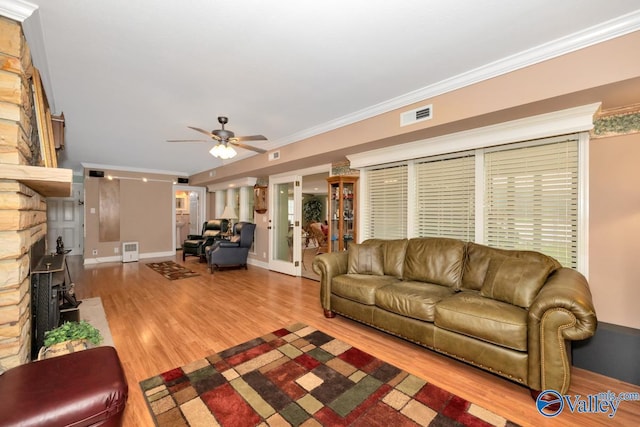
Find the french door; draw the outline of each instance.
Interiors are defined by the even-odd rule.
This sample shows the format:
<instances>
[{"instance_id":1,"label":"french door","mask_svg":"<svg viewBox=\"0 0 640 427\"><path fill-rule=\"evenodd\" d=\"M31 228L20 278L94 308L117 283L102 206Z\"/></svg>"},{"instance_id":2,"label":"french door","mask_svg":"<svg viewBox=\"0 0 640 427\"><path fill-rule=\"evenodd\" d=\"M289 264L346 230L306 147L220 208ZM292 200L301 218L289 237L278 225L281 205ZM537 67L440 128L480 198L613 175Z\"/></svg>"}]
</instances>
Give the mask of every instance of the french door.
<instances>
[{"instance_id":1,"label":"french door","mask_svg":"<svg viewBox=\"0 0 640 427\"><path fill-rule=\"evenodd\" d=\"M269 269L275 271L295 276L301 276L301 245L302 239L301 216L301 206L302 192L301 187L302 177L298 175L277 177L270 177L270 195L269 199L270 204L269 231Z\"/></svg>"}]
</instances>

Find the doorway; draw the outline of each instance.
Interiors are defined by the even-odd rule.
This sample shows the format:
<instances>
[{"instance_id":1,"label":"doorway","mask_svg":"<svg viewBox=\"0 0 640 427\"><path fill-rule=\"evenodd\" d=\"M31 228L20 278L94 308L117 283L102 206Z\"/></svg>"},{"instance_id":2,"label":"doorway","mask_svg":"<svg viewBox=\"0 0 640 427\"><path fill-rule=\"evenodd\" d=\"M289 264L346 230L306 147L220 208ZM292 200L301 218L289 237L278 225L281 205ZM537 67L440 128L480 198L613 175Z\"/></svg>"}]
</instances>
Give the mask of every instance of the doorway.
<instances>
[{"instance_id":1,"label":"doorway","mask_svg":"<svg viewBox=\"0 0 640 427\"><path fill-rule=\"evenodd\" d=\"M322 172L303 176L302 187L302 224L305 237L301 249L302 268L301 273L302 277L318 281L320 280L320 276L313 271L312 264L316 255L323 253L326 247L326 235L318 233L318 227L323 234L323 228L328 232L328 227L321 226L326 225L328 217L328 188L327 179L329 176L329 172ZM321 227L313 226L312 223L320 223Z\"/></svg>"},{"instance_id":2,"label":"doorway","mask_svg":"<svg viewBox=\"0 0 640 427\"><path fill-rule=\"evenodd\" d=\"M47 198L47 247L49 252L53 252L57 245L57 239L61 236L65 250L70 250L69 255L83 255L84 201L84 192L82 184L72 183L72 197L57 198L51 197Z\"/></svg>"},{"instance_id":3,"label":"doorway","mask_svg":"<svg viewBox=\"0 0 640 427\"><path fill-rule=\"evenodd\" d=\"M330 175L331 164L294 171L288 174L269 176L269 227L269 269L291 275L302 276L319 280L318 276L313 273L312 266L312 261L318 249L312 246L313 242L308 233L303 218L303 187L310 195L317 193L319 198L326 197L327 187L326 178Z\"/></svg>"},{"instance_id":4,"label":"doorway","mask_svg":"<svg viewBox=\"0 0 640 427\"><path fill-rule=\"evenodd\" d=\"M202 225L205 221L206 201L206 192L204 187L180 186L175 185L174 188L174 202L173 206L174 228L174 246L177 250L182 249L182 244L188 235L192 234L199 235L202 230Z\"/></svg>"}]
</instances>

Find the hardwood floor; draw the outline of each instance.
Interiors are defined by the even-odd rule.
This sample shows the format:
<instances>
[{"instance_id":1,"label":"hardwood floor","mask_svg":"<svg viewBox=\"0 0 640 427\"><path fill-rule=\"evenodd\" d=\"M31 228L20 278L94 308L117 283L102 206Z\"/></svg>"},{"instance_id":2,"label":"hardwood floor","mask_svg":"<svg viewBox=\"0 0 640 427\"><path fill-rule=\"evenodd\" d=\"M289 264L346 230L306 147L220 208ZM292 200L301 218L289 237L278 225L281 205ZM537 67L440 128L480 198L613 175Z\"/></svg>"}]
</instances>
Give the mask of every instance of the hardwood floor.
<instances>
[{"instance_id":1,"label":"hardwood floor","mask_svg":"<svg viewBox=\"0 0 640 427\"><path fill-rule=\"evenodd\" d=\"M445 389L524 426L578 425L585 426L611 425L630 426L640 423L640 401L622 402L614 418L605 415L572 413L566 409L556 418L545 418L538 413L527 389L512 382L342 317L324 319L319 301L319 283L309 279L291 277L252 266L247 269L217 271L212 276L195 257L189 257L184 265L202 274L197 277L173 281L167 280L143 264L157 259L124 264L116 263L83 267L80 257L69 257L69 264L78 299L101 297L116 348L123 364L129 384L129 398L125 412L124 426L153 426L152 421L138 383L144 379L246 341L292 323L301 322L311 325ZM573 368L571 394L584 396L601 392L640 392L639 387L583 370ZM175 261L182 264L180 253Z\"/></svg>"}]
</instances>

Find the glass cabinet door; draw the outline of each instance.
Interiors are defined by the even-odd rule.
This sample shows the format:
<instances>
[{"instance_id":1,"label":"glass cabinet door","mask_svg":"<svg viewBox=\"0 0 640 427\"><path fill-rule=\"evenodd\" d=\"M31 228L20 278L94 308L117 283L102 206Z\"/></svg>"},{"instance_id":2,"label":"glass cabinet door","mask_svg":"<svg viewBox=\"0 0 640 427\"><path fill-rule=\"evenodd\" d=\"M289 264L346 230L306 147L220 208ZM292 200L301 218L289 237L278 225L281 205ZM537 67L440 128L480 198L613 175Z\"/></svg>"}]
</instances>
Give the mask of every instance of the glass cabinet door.
<instances>
[{"instance_id":1,"label":"glass cabinet door","mask_svg":"<svg viewBox=\"0 0 640 427\"><path fill-rule=\"evenodd\" d=\"M346 250L351 241L356 241L357 219L356 211L357 207L356 202L357 183L358 177L348 176L337 176L328 178L329 186L329 207L330 237L331 241L330 248L330 252Z\"/></svg>"},{"instance_id":2,"label":"glass cabinet door","mask_svg":"<svg viewBox=\"0 0 640 427\"><path fill-rule=\"evenodd\" d=\"M339 227L340 207L340 199L339 195L340 191L340 186L337 182L336 184L330 184L330 192L331 196L330 203L330 212L331 216L330 221L331 226L330 227L330 252L334 252L339 251L338 242L340 231Z\"/></svg>"}]
</instances>

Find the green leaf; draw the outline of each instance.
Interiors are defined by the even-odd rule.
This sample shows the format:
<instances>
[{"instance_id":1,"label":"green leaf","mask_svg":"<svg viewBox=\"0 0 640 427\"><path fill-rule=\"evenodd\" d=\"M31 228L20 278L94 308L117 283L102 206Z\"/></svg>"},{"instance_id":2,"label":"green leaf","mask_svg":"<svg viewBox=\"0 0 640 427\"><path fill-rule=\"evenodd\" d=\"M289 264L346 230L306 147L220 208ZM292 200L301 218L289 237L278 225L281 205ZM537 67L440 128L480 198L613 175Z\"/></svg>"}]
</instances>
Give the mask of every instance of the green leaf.
<instances>
[{"instance_id":1,"label":"green leaf","mask_svg":"<svg viewBox=\"0 0 640 427\"><path fill-rule=\"evenodd\" d=\"M45 336L44 345L48 347L55 344L71 340L85 339L95 345L99 345L103 339L99 330L83 320L79 322L66 322L62 325L49 331L45 331Z\"/></svg>"}]
</instances>

